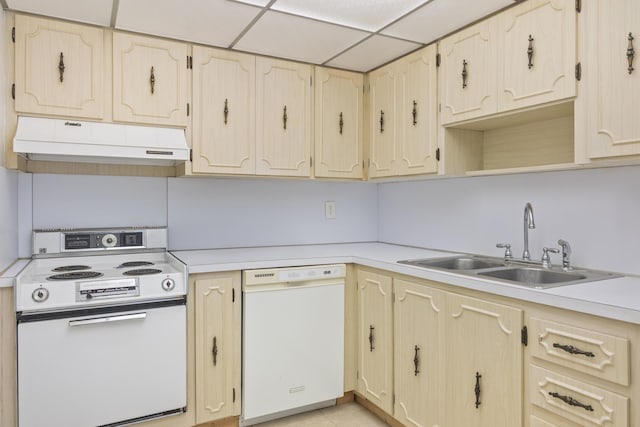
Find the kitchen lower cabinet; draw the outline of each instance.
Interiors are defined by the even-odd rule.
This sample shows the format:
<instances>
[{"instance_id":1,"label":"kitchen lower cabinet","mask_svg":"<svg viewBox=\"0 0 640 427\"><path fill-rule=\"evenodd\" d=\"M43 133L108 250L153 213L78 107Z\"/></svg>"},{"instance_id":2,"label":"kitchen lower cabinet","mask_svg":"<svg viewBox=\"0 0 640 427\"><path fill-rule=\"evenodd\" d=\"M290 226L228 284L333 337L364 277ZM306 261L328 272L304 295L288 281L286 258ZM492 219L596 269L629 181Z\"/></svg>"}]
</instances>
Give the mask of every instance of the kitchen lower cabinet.
<instances>
[{"instance_id":1,"label":"kitchen lower cabinet","mask_svg":"<svg viewBox=\"0 0 640 427\"><path fill-rule=\"evenodd\" d=\"M104 95L104 32L100 28L22 15L15 15L15 111L19 113L31 113L95 119L103 119Z\"/></svg>"},{"instance_id":2,"label":"kitchen lower cabinet","mask_svg":"<svg viewBox=\"0 0 640 427\"><path fill-rule=\"evenodd\" d=\"M394 390L395 394L394 417L405 425L421 427L443 425L441 406L445 401L442 397L442 369L444 361L443 340L445 297L445 292L427 286L394 278Z\"/></svg>"},{"instance_id":3,"label":"kitchen lower cabinet","mask_svg":"<svg viewBox=\"0 0 640 427\"><path fill-rule=\"evenodd\" d=\"M393 351L392 278L388 276L363 270L357 270L357 295L359 320L358 325L358 365L357 391L367 399L384 411L390 414L393 412L392 402L393 394Z\"/></svg>"},{"instance_id":4,"label":"kitchen lower cabinet","mask_svg":"<svg viewBox=\"0 0 640 427\"><path fill-rule=\"evenodd\" d=\"M521 342L521 332L523 324L523 315L522 310L504 305L452 293L448 293L446 299L445 344L447 383L445 389L446 425L472 427L514 427L522 424L522 384L523 346Z\"/></svg>"},{"instance_id":5,"label":"kitchen lower cabinet","mask_svg":"<svg viewBox=\"0 0 640 427\"><path fill-rule=\"evenodd\" d=\"M198 424L228 417L240 415L241 407L240 401L241 371L241 313L240 290L241 276L239 271L230 273L214 273L193 275L190 279L190 284L195 310L195 400L196 420Z\"/></svg>"},{"instance_id":6,"label":"kitchen lower cabinet","mask_svg":"<svg viewBox=\"0 0 640 427\"><path fill-rule=\"evenodd\" d=\"M117 121L186 127L188 122L187 105L189 101L189 89L187 73L187 58L190 47L185 43L124 33L113 32L113 120Z\"/></svg>"}]
</instances>

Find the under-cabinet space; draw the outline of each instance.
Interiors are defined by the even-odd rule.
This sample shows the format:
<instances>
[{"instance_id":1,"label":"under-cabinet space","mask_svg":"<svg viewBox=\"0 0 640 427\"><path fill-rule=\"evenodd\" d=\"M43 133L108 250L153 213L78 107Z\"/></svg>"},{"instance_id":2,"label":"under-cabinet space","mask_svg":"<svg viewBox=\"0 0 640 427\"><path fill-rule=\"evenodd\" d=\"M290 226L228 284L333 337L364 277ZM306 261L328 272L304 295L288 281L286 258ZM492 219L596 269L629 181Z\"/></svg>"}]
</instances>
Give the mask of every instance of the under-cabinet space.
<instances>
[{"instance_id":1,"label":"under-cabinet space","mask_svg":"<svg viewBox=\"0 0 640 427\"><path fill-rule=\"evenodd\" d=\"M442 133L443 161L443 173L449 175L469 175L505 172L518 170L572 167L574 162L574 129L573 104L552 107L548 114L535 115L539 120L521 122L518 117L507 117L489 121L485 121L459 128L445 128Z\"/></svg>"}]
</instances>

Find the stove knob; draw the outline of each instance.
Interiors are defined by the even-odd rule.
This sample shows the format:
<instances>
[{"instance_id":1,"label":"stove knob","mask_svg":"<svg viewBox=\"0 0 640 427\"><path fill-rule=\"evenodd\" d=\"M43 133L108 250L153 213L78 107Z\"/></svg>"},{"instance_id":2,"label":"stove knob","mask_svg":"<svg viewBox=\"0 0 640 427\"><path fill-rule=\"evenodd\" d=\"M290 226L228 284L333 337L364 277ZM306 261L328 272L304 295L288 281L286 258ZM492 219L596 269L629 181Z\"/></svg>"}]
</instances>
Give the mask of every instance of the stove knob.
<instances>
[{"instance_id":1,"label":"stove knob","mask_svg":"<svg viewBox=\"0 0 640 427\"><path fill-rule=\"evenodd\" d=\"M174 289L175 287L175 282L173 279L169 278L165 279L164 279L161 284L163 290L168 291L170 291Z\"/></svg>"},{"instance_id":2,"label":"stove knob","mask_svg":"<svg viewBox=\"0 0 640 427\"><path fill-rule=\"evenodd\" d=\"M104 247L115 247L117 243L117 239L115 235L113 234L105 234L102 238L101 242Z\"/></svg>"},{"instance_id":3,"label":"stove knob","mask_svg":"<svg viewBox=\"0 0 640 427\"><path fill-rule=\"evenodd\" d=\"M34 290L32 294L32 299L36 302L43 302L47 300L49 296L49 291L45 288L39 288L35 290Z\"/></svg>"}]
</instances>

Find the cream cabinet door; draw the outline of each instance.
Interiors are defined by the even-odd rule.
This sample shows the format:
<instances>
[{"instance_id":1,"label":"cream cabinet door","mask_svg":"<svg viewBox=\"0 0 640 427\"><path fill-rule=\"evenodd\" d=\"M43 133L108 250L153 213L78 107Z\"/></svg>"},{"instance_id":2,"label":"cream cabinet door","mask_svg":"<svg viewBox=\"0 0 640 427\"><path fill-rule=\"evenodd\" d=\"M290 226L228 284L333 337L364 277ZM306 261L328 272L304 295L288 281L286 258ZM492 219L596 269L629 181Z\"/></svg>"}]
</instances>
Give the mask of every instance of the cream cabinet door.
<instances>
[{"instance_id":1,"label":"cream cabinet door","mask_svg":"<svg viewBox=\"0 0 640 427\"><path fill-rule=\"evenodd\" d=\"M370 153L369 176L375 177L395 176L395 165L397 152L396 143L396 93L397 71L394 63L369 73L370 106L368 126L370 126L369 134L370 140Z\"/></svg>"},{"instance_id":2,"label":"cream cabinet door","mask_svg":"<svg viewBox=\"0 0 640 427\"><path fill-rule=\"evenodd\" d=\"M359 334L358 341L359 345L358 370L358 391L369 400L384 411L391 414L393 409L392 403L393 389L393 348L392 281L391 277L365 271L358 269L357 278L357 292L359 316L358 329Z\"/></svg>"},{"instance_id":3,"label":"cream cabinet door","mask_svg":"<svg viewBox=\"0 0 640 427\"><path fill-rule=\"evenodd\" d=\"M193 139L192 146L193 152L192 171L200 173L251 174L255 172L255 56L194 45L193 52Z\"/></svg>"},{"instance_id":4,"label":"cream cabinet door","mask_svg":"<svg viewBox=\"0 0 640 427\"><path fill-rule=\"evenodd\" d=\"M310 176L311 151L311 65L260 57L256 58L256 102L256 175L303 176Z\"/></svg>"},{"instance_id":5,"label":"cream cabinet door","mask_svg":"<svg viewBox=\"0 0 640 427\"><path fill-rule=\"evenodd\" d=\"M396 121L397 133L397 147L398 151L395 170L397 175L405 175L431 173L437 172L438 166L436 158L437 142L437 111L436 46L433 44L398 61L397 117Z\"/></svg>"},{"instance_id":6,"label":"cream cabinet door","mask_svg":"<svg viewBox=\"0 0 640 427\"><path fill-rule=\"evenodd\" d=\"M240 272L228 273L202 274L193 276L191 280L191 290L194 294L195 314L195 362L196 384L196 424L240 414L241 348L241 333Z\"/></svg>"},{"instance_id":7,"label":"cream cabinet door","mask_svg":"<svg viewBox=\"0 0 640 427\"><path fill-rule=\"evenodd\" d=\"M407 426L432 426L445 425L440 407L445 402L440 397L442 393L441 384L441 376L444 360L442 351L444 322L445 295L443 291L430 288L426 286L400 280L394 278L394 390L395 396L394 417Z\"/></svg>"},{"instance_id":8,"label":"cream cabinet door","mask_svg":"<svg viewBox=\"0 0 640 427\"><path fill-rule=\"evenodd\" d=\"M188 81L187 76L187 66L188 44L154 38L114 32L113 37L113 117L115 121L181 126L187 126Z\"/></svg>"},{"instance_id":9,"label":"cream cabinet door","mask_svg":"<svg viewBox=\"0 0 640 427\"><path fill-rule=\"evenodd\" d=\"M492 17L443 39L440 43L441 63L439 76L440 80L441 106L441 124L447 124L475 118L495 113L497 109L497 52L496 33L497 25L496 18Z\"/></svg>"},{"instance_id":10,"label":"cream cabinet door","mask_svg":"<svg viewBox=\"0 0 640 427\"><path fill-rule=\"evenodd\" d=\"M363 75L359 73L316 67L315 72L315 107L314 111L315 119L315 176L320 177L353 178L362 178L363 165L362 154L362 141Z\"/></svg>"},{"instance_id":11,"label":"cream cabinet door","mask_svg":"<svg viewBox=\"0 0 640 427\"><path fill-rule=\"evenodd\" d=\"M587 126L588 156L594 158L620 156L640 154L640 55L640 3L636 0L599 0L585 2L582 13L586 22L586 46L584 50L583 79L580 84L582 101L586 106L586 114L577 117L576 124Z\"/></svg>"},{"instance_id":12,"label":"cream cabinet door","mask_svg":"<svg viewBox=\"0 0 640 427\"><path fill-rule=\"evenodd\" d=\"M522 365L523 353L521 341L522 311L514 308L477 299L449 293L447 299L445 328L446 336L447 385L446 390L447 425L473 427L510 427L522 425L522 384L523 380Z\"/></svg>"},{"instance_id":13,"label":"cream cabinet door","mask_svg":"<svg viewBox=\"0 0 640 427\"><path fill-rule=\"evenodd\" d=\"M498 110L503 111L530 106L563 99L575 96L576 92L575 66L576 62L576 13L574 0L530 0L500 13L498 20L498 87Z\"/></svg>"},{"instance_id":14,"label":"cream cabinet door","mask_svg":"<svg viewBox=\"0 0 640 427\"><path fill-rule=\"evenodd\" d=\"M103 30L98 28L20 15L15 16L15 112L33 113L99 119L103 117L104 41Z\"/></svg>"}]
</instances>

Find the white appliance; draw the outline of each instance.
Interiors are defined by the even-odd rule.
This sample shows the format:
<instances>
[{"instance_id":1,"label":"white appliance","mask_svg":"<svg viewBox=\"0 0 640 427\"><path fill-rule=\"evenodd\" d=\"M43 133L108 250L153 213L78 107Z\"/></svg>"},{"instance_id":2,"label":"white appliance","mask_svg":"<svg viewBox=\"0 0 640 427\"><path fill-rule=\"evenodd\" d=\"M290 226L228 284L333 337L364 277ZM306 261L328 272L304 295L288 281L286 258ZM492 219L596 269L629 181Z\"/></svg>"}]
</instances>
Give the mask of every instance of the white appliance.
<instances>
[{"instance_id":1,"label":"white appliance","mask_svg":"<svg viewBox=\"0 0 640 427\"><path fill-rule=\"evenodd\" d=\"M166 229L128 229L124 230L83 230L34 232L34 252L41 253L16 278L16 302L18 369L18 427L63 426L67 427L116 426L181 413L186 410L187 377L186 356L186 266L161 247L166 248Z\"/></svg>"},{"instance_id":2,"label":"white appliance","mask_svg":"<svg viewBox=\"0 0 640 427\"><path fill-rule=\"evenodd\" d=\"M336 398L344 394L344 280L346 268L344 264L292 268L251 270L243 272L243 415L242 425L250 425L314 408L334 404Z\"/></svg>"},{"instance_id":3,"label":"white appliance","mask_svg":"<svg viewBox=\"0 0 640 427\"><path fill-rule=\"evenodd\" d=\"M184 128L166 128L108 123L79 121L20 116L18 120L17 129L13 142L13 151L24 155L31 160L39 160L154 165L173 165L180 161L189 160L189 153Z\"/></svg>"}]
</instances>

